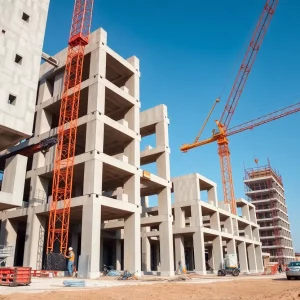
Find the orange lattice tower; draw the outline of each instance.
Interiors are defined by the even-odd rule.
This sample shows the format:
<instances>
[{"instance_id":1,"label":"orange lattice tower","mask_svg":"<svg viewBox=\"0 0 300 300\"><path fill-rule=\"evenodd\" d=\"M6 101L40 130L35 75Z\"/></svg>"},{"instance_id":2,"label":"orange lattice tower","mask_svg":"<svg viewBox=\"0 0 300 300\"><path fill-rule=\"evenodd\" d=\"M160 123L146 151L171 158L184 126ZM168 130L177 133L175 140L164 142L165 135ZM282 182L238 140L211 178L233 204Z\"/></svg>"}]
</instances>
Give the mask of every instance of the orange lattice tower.
<instances>
[{"instance_id":1,"label":"orange lattice tower","mask_svg":"<svg viewBox=\"0 0 300 300\"><path fill-rule=\"evenodd\" d=\"M93 0L75 0L71 30L68 45L68 51L64 76L64 83L60 111L58 131L58 141L55 158L54 167L52 191L52 197L49 220L47 247L47 254L53 254L55 244L59 244L59 254L62 255L66 253L68 245L69 224L70 214L70 203L71 199L75 150L77 129L77 124L81 86L85 47L88 43L89 39L92 16ZM63 203L62 208L58 208L59 203ZM52 264L51 268L56 268Z\"/></svg>"}]
</instances>

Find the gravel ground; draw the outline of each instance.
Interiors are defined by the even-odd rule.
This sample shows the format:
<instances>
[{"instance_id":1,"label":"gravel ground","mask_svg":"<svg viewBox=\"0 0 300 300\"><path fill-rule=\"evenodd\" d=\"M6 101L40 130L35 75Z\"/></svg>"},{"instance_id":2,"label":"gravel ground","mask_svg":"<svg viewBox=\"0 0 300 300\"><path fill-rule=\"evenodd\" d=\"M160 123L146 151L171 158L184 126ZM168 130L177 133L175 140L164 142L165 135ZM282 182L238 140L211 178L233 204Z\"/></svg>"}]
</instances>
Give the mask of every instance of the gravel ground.
<instances>
[{"instance_id":1,"label":"gravel ground","mask_svg":"<svg viewBox=\"0 0 300 300\"><path fill-rule=\"evenodd\" d=\"M196 279L179 282L145 284L135 281L136 286L131 284L121 286L109 287L109 285L105 285L106 287L99 286L92 289L90 287L85 290L83 289L70 288L67 290L57 291L35 292L35 294L28 292L23 292L6 295L2 295L0 286L0 300L30 300L34 299L39 300L49 299L54 300L72 300L76 299L89 300L111 300L116 299L123 300L136 300L140 299L147 300L185 300L189 299L198 300L214 300L236 300L256 300L261 299L284 300L300 299L300 280L294 280L288 281L283 277L260 278L242 277L235 279L229 276L226 280Z\"/></svg>"}]
</instances>

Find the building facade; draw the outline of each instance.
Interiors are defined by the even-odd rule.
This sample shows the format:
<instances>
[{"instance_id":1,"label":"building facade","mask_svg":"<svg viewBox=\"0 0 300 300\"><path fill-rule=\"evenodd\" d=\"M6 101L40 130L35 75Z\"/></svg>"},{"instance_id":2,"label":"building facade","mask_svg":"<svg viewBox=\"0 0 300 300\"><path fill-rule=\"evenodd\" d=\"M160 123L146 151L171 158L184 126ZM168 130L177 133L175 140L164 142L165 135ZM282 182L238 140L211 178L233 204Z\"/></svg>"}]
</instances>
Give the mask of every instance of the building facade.
<instances>
[{"instance_id":1,"label":"building facade","mask_svg":"<svg viewBox=\"0 0 300 300\"><path fill-rule=\"evenodd\" d=\"M198 174L184 176L170 180L170 152L168 131L169 121L166 105L160 105L141 112L140 91L140 71L139 60L135 56L124 59L107 46L107 33L101 28L91 34L90 41L85 50L77 133L69 232L69 245L74 248L79 277L97 278L104 263L118 270L127 270L138 275L156 272L164 276L172 276L179 263L187 265L189 270L202 274L217 270L223 266L224 254L236 254L242 271L256 273L262 271L262 257L254 206L244 200L236 201L242 212L241 216L232 215L228 206L218 202L215 183ZM18 164L7 163L2 183L24 175L23 186L19 184L21 191L17 190L20 203L1 212L1 225L0 244L12 248L12 254L6 258L6 266L29 266L36 270L44 269L45 263L49 212L52 199L53 166L55 146L46 153L38 152L27 159L19 155L12 159L23 161L17 172L9 169ZM33 144L57 134L67 48L53 57L59 62L58 68L43 63L40 72L34 136L27 143ZM141 141L151 135L156 143L141 150ZM149 207L148 199L152 196L157 197L157 205ZM200 193L207 191L207 202L200 197ZM174 191L174 204L170 199Z\"/></svg>"},{"instance_id":2,"label":"building facade","mask_svg":"<svg viewBox=\"0 0 300 300\"><path fill-rule=\"evenodd\" d=\"M259 167L252 169L247 169L244 181L246 192L246 194L251 202L256 208L257 221L260 226L260 239L262 243L262 251L270 254L270 262L278 262L283 264L287 264L295 258L291 234L286 201L284 194L284 189L282 179L274 170L270 165Z\"/></svg>"},{"instance_id":3,"label":"building facade","mask_svg":"<svg viewBox=\"0 0 300 300\"><path fill-rule=\"evenodd\" d=\"M4 150L11 146L32 135L37 91L38 85L40 65L49 4L50 0L29 1L19 0L0 0L0 137L0 151Z\"/></svg>"},{"instance_id":4,"label":"building facade","mask_svg":"<svg viewBox=\"0 0 300 300\"><path fill-rule=\"evenodd\" d=\"M191 174L172 179L174 195L174 202L172 205L173 225L174 261L174 268L177 270L179 265L186 266L188 271L192 271L198 274L205 275L209 273L217 273L219 269L223 268L225 263L224 259L227 254L233 256L237 257L237 264L242 273L251 273L255 274L263 272L262 250L259 238L259 227L256 221L255 207L251 204L243 199L238 199L236 202L237 207L240 211L241 215L235 215L230 212L230 207L222 202L218 201L216 184L203 176L199 174ZM147 266L147 272L154 264L155 270L159 270L159 262L156 253L151 253L147 244L157 244L158 233L155 227L148 227L142 235L143 265ZM147 207L146 204L143 210L148 218L152 218L158 215L158 211L157 207Z\"/></svg>"},{"instance_id":5,"label":"building facade","mask_svg":"<svg viewBox=\"0 0 300 300\"><path fill-rule=\"evenodd\" d=\"M167 110L164 104L140 113L140 103L139 80L140 76L139 61L135 56L128 59L124 59L107 46L107 35L103 28L91 33L90 42L86 49L84 62L78 123L72 197L69 241L79 258L78 265L79 273L85 277L98 277L102 265L118 261L118 268L124 268L139 275L141 271L141 244L140 233L141 227L154 223L159 229L159 236L163 242L160 247L162 274L173 275L172 238L171 189L169 158L168 121ZM8 265L23 265L30 266L34 269L42 269L45 262L45 243L47 235L47 223L52 195L53 162L55 153L55 147L45 154L40 152L28 158L22 207L2 211L1 243L14 246L14 253L7 261ZM64 72L67 48L53 57L60 62L58 68L45 63L41 66L34 136L28 143L36 143L48 137L55 136L57 132ZM159 217L145 220L141 220L141 197L147 196L157 194L159 199ZM156 133L156 147L140 152L140 142L143 137ZM150 163L157 163L157 174L152 174L140 167Z\"/></svg>"}]
</instances>

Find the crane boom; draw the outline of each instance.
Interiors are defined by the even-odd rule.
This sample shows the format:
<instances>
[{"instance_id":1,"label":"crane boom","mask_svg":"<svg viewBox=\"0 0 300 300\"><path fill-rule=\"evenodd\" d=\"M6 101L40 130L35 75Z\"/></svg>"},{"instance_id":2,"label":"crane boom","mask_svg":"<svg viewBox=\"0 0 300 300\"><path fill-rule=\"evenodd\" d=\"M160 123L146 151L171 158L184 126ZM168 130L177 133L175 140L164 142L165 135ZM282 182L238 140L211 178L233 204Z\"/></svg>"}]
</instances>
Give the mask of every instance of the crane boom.
<instances>
[{"instance_id":1,"label":"crane boom","mask_svg":"<svg viewBox=\"0 0 300 300\"><path fill-rule=\"evenodd\" d=\"M295 113L300 112L300 101L298 103L291 105L260 117L228 129L226 133L227 137L248 130L250 130L256 127L284 117ZM185 144L181 147L181 151L186 152L191 149L218 141L222 133L218 132L218 133L213 134L210 138L190 144Z\"/></svg>"},{"instance_id":2,"label":"crane boom","mask_svg":"<svg viewBox=\"0 0 300 300\"><path fill-rule=\"evenodd\" d=\"M231 120L245 85L252 67L265 35L275 11L279 0L267 0L262 13L259 20L254 32L247 50L242 63L239 70L233 86L223 112L220 119L220 123L224 125L226 130L229 126Z\"/></svg>"},{"instance_id":3,"label":"crane boom","mask_svg":"<svg viewBox=\"0 0 300 300\"><path fill-rule=\"evenodd\" d=\"M59 245L59 254L65 254L68 246L69 223L70 215L70 204L72 195L73 173L75 152L77 128L77 124L81 86L85 47L88 43L89 39L92 16L93 4L94 0L75 0L71 29L70 33L63 88L58 129L58 143L55 157L52 188L52 198L50 210L48 230L47 249L47 255L51 254L58 249L54 249L54 244ZM48 268L55 269L55 263L49 255L47 258ZM59 209L58 204L61 200L63 203L63 208Z\"/></svg>"},{"instance_id":4,"label":"crane boom","mask_svg":"<svg viewBox=\"0 0 300 300\"><path fill-rule=\"evenodd\" d=\"M255 119L233 127L227 131L227 136L230 136L243 131L252 129L256 127L270 122L281 118L298 112L300 111L300 102L297 103L289 106L273 112L263 116Z\"/></svg>"}]
</instances>

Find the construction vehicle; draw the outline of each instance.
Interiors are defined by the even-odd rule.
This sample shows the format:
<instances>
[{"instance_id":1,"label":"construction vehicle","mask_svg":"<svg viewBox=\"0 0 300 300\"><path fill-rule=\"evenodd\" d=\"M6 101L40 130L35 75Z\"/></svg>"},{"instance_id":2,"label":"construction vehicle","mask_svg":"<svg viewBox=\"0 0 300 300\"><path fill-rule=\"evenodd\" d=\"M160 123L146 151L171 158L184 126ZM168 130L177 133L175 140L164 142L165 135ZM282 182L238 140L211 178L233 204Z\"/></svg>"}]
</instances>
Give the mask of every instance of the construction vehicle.
<instances>
[{"instance_id":1,"label":"construction vehicle","mask_svg":"<svg viewBox=\"0 0 300 300\"><path fill-rule=\"evenodd\" d=\"M182 152L186 152L191 149L216 141L218 144L218 152L220 159L222 180L224 199L224 203L229 204L231 208L231 213L236 214L236 207L231 166L228 136L228 129L243 90L261 45L276 9L279 0L267 0L265 4L261 15L252 37L232 88L223 112L220 119L216 122L219 132L210 139L202 141L199 141L200 137L213 110L216 104L220 99L218 98L203 125L195 140L192 144L185 144L180 148Z\"/></svg>"},{"instance_id":2,"label":"construction vehicle","mask_svg":"<svg viewBox=\"0 0 300 300\"><path fill-rule=\"evenodd\" d=\"M225 268L218 270L218 276L222 276L231 275L235 277L239 276L240 273L240 269L238 268L225 267Z\"/></svg>"},{"instance_id":3,"label":"construction vehicle","mask_svg":"<svg viewBox=\"0 0 300 300\"><path fill-rule=\"evenodd\" d=\"M240 269L238 266L238 262L237 255L235 254L226 254L224 258L223 268L219 270L218 271L218 276L225 276L228 274L229 274L235 277L240 275Z\"/></svg>"}]
</instances>

